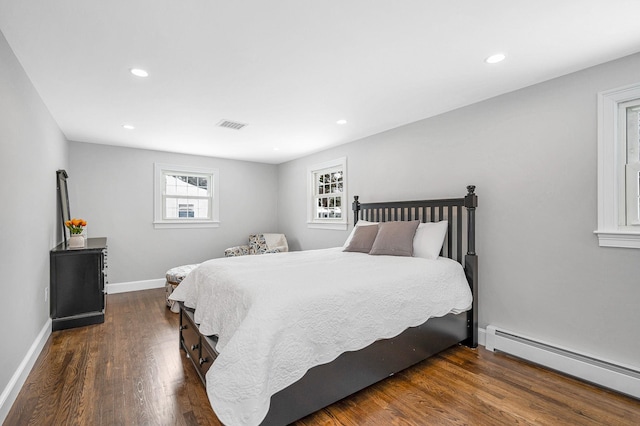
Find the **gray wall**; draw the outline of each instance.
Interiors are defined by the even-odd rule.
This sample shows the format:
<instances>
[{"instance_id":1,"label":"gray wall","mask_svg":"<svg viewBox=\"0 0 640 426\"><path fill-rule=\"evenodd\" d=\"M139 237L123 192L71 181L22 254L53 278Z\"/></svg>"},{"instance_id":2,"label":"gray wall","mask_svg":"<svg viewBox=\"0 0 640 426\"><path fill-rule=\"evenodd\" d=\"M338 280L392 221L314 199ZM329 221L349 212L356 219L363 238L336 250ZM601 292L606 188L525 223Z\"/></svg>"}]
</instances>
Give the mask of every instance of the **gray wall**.
<instances>
[{"instance_id":1,"label":"gray wall","mask_svg":"<svg viewBox=\"0 0 640 426\"><path fill-rule=\"evenodd\" d=\"M635 55L508 94L300 159L280 165L279 223L281 231L287 233L294 249L309 249L341 245L348 232L310 229L306 228L306 170L309 165L343 156L348 156L349 198L358 193L363 201L400 200L463 196L466 184L476 184L479 197L477 236L477 250L480 260L480 326L494 325L640 369L640 342L637 329L640 319L640 250L600 248L593 233L596 228L597 130L596 95L599 91L637 82L640 77L640 55Z\"/></svg>"},{"instance_id":2,"label":"gray wall","mask_svg":"<svg viewBox=\"0 0 640 426\"><path fill-rule=\"evenodd\" d=\"M81 217L88 221L87 232L89 237L104 236L108 238L109 254L109 283L118 283L163 278L167 269L183 264L194 263L222 256L225 248L240 244L247 244L249 233L266 232L277 232L277 166L273 165L213 158L75 142L69 142L69 192L72 217ZM217 168L220 173L220 227L203 229L153 229L154 213L154 162L190 166Z\"/></svg>"},{"instance_id":3,"label":"gray wall","mask_svg":"<svg viewBox=\"0 0 640 426\"><path fill-rule=\"evenodd\" d=\"M0 239L0 262L2 298L3 302L0 311L0 373L0 393L4 390L15 371L49 318L49 305L44 299L44 291L49 285L49 250L59 242L61 235L56 197L56 170L66 167L67 143L3 36L0 32L0 192L3 207L0 211L2 235Z\"/></svg>"}]
</instances>

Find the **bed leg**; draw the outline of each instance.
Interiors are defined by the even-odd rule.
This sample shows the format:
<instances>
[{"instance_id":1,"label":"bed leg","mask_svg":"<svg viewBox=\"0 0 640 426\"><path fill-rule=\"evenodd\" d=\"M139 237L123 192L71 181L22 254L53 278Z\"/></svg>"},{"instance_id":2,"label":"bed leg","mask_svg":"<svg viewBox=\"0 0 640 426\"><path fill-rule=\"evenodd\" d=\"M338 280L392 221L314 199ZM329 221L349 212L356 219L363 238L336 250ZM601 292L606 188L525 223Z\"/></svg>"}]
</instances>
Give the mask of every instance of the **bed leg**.
<instances>
[{"instance_id":1,"label":"bed leg","mask_svg":"<svg viewBox=\"0 0 640 426\"><path fill-rule=\"evenodd\" d=\"M468 336L462 343L471 348L476 348L478 345L478 259L477 255L465 255L465 271L467 279L473 295L472 308L467 313L467 324Z\"/></svg>"}]
</instances>

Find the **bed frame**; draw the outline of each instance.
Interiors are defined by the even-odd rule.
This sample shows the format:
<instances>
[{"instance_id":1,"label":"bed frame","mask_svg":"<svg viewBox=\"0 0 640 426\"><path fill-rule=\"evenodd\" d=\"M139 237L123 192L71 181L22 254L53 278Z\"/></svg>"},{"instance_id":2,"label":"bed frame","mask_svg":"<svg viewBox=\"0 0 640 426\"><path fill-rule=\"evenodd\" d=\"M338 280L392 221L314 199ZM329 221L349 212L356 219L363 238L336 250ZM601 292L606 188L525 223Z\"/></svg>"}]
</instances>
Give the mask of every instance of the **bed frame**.
<instances>
[{"instance_id":1,"label":"bed frame","mask_svg":"<svg viewBox=\"0 0 640 426\"><path fill-rule=\"evenodd\" d=\"M361 220L381 222L419 220L424 223L448 219L448 232L440 255L457 261L463 265L473 296L472 310L457 315L451 314L438 318L432 318L420 326L410 328L394 338L379 340L361 350L343 353L332 362L311 368L301 379L271 397L270 409L261 425L265 426L289 424L432 356L454 345L461 344L475 348L478 341L477 307L478 291L478 260L475 250L475 210L478 204L474 186L468 186L466 195L462 198L433 200L372 203L360 203L358 195L353 198L354 224ZM188 348L184 345L182 335L183 322L181 312L181 347L188 353ZM466 256L461 255L466 247ZM200 336L203 341L208 338ZM204 375L199 376L205 381Z\"/></svg>"}]
</instances>

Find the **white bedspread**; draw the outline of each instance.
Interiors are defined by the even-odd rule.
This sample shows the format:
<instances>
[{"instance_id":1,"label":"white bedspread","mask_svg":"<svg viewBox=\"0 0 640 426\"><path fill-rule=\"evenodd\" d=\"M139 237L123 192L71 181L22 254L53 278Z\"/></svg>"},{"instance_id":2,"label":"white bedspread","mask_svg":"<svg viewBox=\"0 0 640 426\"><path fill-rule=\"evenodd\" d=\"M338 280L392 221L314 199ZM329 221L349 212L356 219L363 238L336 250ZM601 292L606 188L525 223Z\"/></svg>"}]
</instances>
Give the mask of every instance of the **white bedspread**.
<instances>
[{"instance_id":1,"label":"white bedspread","mask_svg":"<svg viewBox=\"0 0 640 426\"><path fill-rule=\"evenodd\" d=\"M216 259L205 262L183 280L170 297L196 309L195 319L204 335L219 335L217 347L220 354L207 373L207 392L214 411L225 425L258 425L267 414L271 396L299 379L312 367L332 361L343 352L360 349L379 339L394 337L409 327L421 324L429 318L469 310L472 297L460 263L444 258L434 260L406 257L382 256L345 252L341 248Z\"/></svg>"}]
</instances>

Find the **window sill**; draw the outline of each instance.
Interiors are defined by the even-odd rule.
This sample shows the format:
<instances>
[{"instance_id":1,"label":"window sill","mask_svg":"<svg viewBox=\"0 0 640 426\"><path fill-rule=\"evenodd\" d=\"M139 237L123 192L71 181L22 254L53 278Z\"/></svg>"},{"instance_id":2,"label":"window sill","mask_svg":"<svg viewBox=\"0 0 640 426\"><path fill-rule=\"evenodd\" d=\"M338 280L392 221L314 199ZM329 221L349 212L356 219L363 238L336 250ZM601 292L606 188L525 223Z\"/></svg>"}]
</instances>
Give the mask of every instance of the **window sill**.
<instances>
[{"instance_id":1,"label":"window sill","mask_svg":"<svg viewBox=\"0 0 640 426\"><path fill-rule=\"evenodd\" d=\"M600 247L608 247L631 248L640 248L640 231L633 231L616 230L612 231L593 231L598 237Z\"/></svg>"},{"instance_id":2,"label":"window sill","mask_svg":"<svg viewBox=\"0 0 640 426\"><path fill-rule=\"evenodd\" d=\"M335 223L313 222L307 222L308 228L313 229L319 229L342 230L347 230L348 224L346 223Z\"/></svg>"},{"instance_id":3,"label":"window sill","mask_svg":"<svg viewBox=\"0 0 640 426\"><path fill-rule=\"evenodd\" d=\"M208 221L204 222L200 221L186 221L182 222L154 222L154 229L176 229L183 228L181 229L198 228L216 228L220 226L220 222L216 221Z\"/></svg>"}]
</instances>

